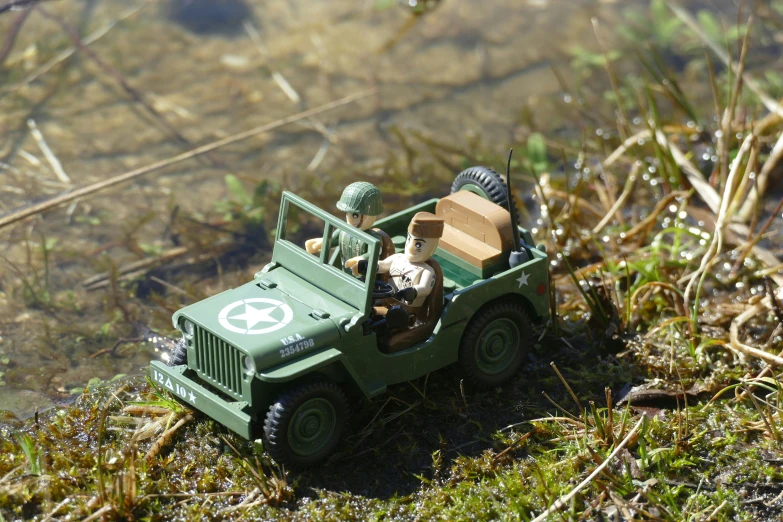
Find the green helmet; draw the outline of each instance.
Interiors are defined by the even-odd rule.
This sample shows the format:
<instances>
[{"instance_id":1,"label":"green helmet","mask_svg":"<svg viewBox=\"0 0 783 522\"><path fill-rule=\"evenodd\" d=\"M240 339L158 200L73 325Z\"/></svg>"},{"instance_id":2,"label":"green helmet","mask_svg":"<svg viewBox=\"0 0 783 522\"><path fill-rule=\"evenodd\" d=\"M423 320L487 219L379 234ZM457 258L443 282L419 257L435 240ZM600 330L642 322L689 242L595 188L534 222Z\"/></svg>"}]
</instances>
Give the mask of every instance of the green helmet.
<instances>
[{"instance_id":1,"label":"green helmet","mask_svg":"<svg viewBox=\"0 0 783 522\"><path fill-rule=\"evenodd\" d=\"M373 216L379 216L383 211L382 197L379 189L371 183L367 182L355 182L345 188L340 199L337 204L337 208L342 211L348 213L355 213Z\"/></svg>"}]
</instances>

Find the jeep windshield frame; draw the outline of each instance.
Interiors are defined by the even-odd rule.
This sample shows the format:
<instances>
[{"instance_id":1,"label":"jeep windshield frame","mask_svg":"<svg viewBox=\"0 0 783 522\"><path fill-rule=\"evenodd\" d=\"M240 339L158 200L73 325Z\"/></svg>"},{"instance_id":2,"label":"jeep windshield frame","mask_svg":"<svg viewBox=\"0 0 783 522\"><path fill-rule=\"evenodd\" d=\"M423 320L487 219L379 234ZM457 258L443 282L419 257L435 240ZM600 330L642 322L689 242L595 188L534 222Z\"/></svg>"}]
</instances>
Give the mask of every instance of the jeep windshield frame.
<instances>
[{"instance_id":1,"label":"jeep windshield frame","mask_svg":"<svg viewBox=\"0 0 783 522\"><path fill-rule=\"evenodd\" d=\"M352 226L294 194L286 191L282 195L275 243L272 258L272 262L294 274L318 289L345 303L365 315L369 313L372 303L372 294L381 248L381 241L367 233ZM288 220L292 206L324 222L323 238L323 247L320 255L311 254L287 238ZM331 245L333 234L343 232L367 245L368 249L367 256L368 264L364 282L334 265L338 252L332 253Z\"/></svg>"}]
</instances>

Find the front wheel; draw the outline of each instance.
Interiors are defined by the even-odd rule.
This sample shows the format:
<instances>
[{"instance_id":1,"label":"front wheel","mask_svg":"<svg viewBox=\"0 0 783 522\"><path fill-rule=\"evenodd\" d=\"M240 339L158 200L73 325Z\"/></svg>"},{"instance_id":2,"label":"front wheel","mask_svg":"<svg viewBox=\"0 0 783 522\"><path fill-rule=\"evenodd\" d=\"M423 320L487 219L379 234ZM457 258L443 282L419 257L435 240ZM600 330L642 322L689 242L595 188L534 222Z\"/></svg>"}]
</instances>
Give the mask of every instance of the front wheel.
<instances>
[{"instance_id":1,"label":"front wheel","mask_svg":"<svg viewBox=\"0 0 783 522\"><path fill-rule=\"evenodd\" d=\"M277 462L300 468L308 467L319 463L327 458L333 451L341 439L348 416L348 401L341 389L333 383L325 382L315 382L304 384L282 393L268 411L264 425L264 441L266 450Z\"/></svg>"},{"instance_id":2,"label":"front wheel","mask_svg":"<svg viewBox=\"0 0 783 522\"><path fill-rule=\"evenodd\" d=\"M179 339L176 343L174 348L171 353L168 361L167 362L167 366L171 367L178 366L183 364L187 364L187 347L186 343L184 339Z\"/></svg>"},{"instance_id":3,"label":"front wheel","mask_svg":"<svg viewBox=\"0 0 783 522\"><path fill-rule=\"evenodd\" d=\"M515 374L527 357L532 341L532 329L529 318L522 305L514 302L500 301L483 308L472 318L463 335L459 350L459 363L468 381L479 388L487 388L501 385Z\"/></svg>"}]
</instances>

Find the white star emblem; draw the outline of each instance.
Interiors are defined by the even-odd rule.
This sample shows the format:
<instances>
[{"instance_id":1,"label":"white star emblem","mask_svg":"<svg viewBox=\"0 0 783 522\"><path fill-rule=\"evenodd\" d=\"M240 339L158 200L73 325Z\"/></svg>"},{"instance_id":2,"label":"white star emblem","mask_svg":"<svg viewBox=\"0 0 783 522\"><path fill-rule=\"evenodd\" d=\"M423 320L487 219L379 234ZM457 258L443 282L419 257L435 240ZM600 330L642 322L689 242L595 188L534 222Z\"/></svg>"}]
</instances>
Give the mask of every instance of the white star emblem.
<instances>
[{"instance_id":1,"label":"white star emblem","mask_svg":"<svg viewBox=\"0 0 783 522\"><path fill-rule=\"evenodd\" d=\"M528 285L528 281L529 275L522 271L522 272L519 278L515 280L519 283L519 288L520 288L524 285Z\"/></svg>"},{"instance_id":2,"label":"white star emblem","mask_svg":"<svg viewBox=\"0 0 783 522\"><path fill-rule=\"evenodd\" d=\"M220 312L218 316L219 323L226 329L232 332L252 335L268 333L284 328L293 318L293 312L289 305L273 299L263 298L251 298L234 302L224 307ZM243 313L229 316L229 314L242 305ZM260 323L267 323L271 325L264 328L253 329ZM266 307L258 306L265 303Z\"/></svg>"},{"instance_id":3,"label":"white star emblem","mask_svg":"<svg viewBox=\"0 0 783 522\"><path fill-rule=\"evenodd\" d=\"M271 313L279 307L271 307L260 310L255 308L249 304L245 304L245 312L242 314L229 317L229 319L233 319L246 321L246 329L251 329L260 322L265 322L278 323L278 320L270 317Z\"/></svg>"},{"instance_id":4,"label":"white star emblem","mask_svg":"<svg viewBox=\"0 0 783 522\"><path fill-rule=\"evenodd\" d=\"M193 404L195 405L196 401L196 397L194 393L191 391L189 391L189 401Z\"/></svg>"}]
</instances>

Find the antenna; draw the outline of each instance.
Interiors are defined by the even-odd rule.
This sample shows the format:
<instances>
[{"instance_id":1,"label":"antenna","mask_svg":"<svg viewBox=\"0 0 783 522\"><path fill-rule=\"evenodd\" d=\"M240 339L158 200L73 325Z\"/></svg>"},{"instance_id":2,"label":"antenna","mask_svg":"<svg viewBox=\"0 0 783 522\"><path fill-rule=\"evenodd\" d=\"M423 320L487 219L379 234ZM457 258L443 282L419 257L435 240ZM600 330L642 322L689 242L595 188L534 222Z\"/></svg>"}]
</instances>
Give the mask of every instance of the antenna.
<instances>
[{"instance_id":1,"label":"antenna","mask_svg":"<svg viewBox=\"0 0 783 522\"><path fill-rule=\"evenodd\" d=\"M510 170L510 165L513 152L513 147L509 152L507 163L507 177L506 181L508 208L510 215L511 224L513 239L513 248L509 256L509 267L513 268L529 260L530 256L527 249L522 249L518 223L517 211L515 201L513 197Z\"/></svg>"},{"instance_id":2,"label":"antenna","mask_svg":"<svg viewBox=\"0 0 783 522\"><path fill-rule=\"evenodd\" d=\"M513 198L511 181L510 168L511 159L513 154L513 148L511 148L509 152L507 163L507 178L506 182L508 206L509 210L512 227L513 237L513 251L520 251L520 238L518 226L518 217L516 213L516 205Z\"/></svg>"}]
</instances>

